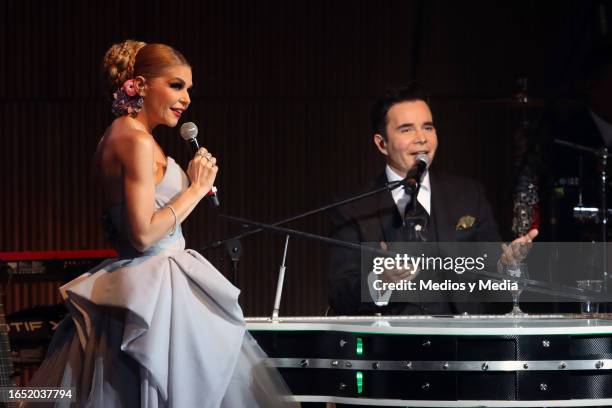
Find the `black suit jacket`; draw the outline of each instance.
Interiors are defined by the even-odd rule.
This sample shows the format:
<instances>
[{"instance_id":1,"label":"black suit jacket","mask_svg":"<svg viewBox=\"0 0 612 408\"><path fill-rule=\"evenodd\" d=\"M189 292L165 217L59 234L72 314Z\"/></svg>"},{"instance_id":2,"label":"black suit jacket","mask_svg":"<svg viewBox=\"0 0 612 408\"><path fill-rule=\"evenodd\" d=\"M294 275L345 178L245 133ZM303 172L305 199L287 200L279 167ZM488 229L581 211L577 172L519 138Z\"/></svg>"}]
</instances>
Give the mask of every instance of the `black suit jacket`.
<instances>
[{"instance_id":1,"label":"black suit jacket","mask_svg":"<svg viewBox=\"0 0 612 408\"><path fill-rule=\"evenodd\" d=\"M439 242L500 242L500 235L489 204L481 185L473 180L444 173L430 171L431 197L431 216L435 218L434 229ZM392 303L384 307L379 307L371 302L361 302L361 258L359 252L339 247L333 247L330 251L330 260L328 280L329 294L329 301L334 313L345 315L357 315L378 313L389 314L451 314L466 311L479 314L485 311L473 304L460 307L450 302L422 305L399 303ZM394 219L399 216L397 207L389 190L337 208L331 215L332 223L331 237L352 243L392 241L393 237L389 233L393 228ZM471 228L464 230L457 230L456 226L459 219L469 214L475 218L475 223ZM368 191L384 186L387 180L384 172L361 191Z\"/></svg>"}]
</instances>

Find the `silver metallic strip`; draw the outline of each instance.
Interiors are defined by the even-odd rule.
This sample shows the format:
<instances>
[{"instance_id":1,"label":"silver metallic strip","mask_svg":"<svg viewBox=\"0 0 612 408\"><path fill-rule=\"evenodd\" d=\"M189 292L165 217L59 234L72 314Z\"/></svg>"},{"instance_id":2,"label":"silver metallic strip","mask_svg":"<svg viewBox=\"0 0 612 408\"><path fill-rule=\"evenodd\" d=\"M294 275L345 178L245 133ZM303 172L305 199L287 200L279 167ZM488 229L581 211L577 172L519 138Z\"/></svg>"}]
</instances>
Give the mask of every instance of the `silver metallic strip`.
<instances>
[{"instance_id":1,"label":"silver metallic strip","mask_svg":"<svg viewBox=\"0 0 612 408\"><path fill-rule=\"evenodd\" d=\"M518 318L496 315L461 315L449 317L415 316L345 316L323 317L282 317L277 320L266 318L247 318L247 331L258 332L332 331L348 333L371 334L429 335L452 336L476 335L481 336L507 336L526 335L561 336L592 334L612 335L612 313L585 316L579 315L530 315Z\"/></svg>"},{"instance_id":2,"label":"silver metallic strip","mask_svg":"<svg viewBox=\"0 0 612 408\"><path fill-rule=\"evenodd\" d=\"M572 360L524 361L407 361L385 360L381 361L373 360L346 360L324 359L276 358L267 358L267 365L279 368L303 368L361 370L396 371L492 371L573 371L596 370L612 370L612 359L588 360Z\"/></svg>"},{"instance_id":3,"label":"silver metallic strip","mask_svg":"<svg viewBox=\"0 0 612 408\"><path fill-rule=\"evenodd\" d=\"M521 401L495 400L484 400L472 401L468 400L454 401L414 400L386 399L355 398L345 397L338 397L319 395L295 395L287 398L288 401L305 402L322 402L352 404L357 404L365 406L373 406L418 407L452 408L463 407L540 407L587 407L594 406L598 407L607 406L612 406L612 399L602 399L548 400Z\"/></svg>"}]
</instances>

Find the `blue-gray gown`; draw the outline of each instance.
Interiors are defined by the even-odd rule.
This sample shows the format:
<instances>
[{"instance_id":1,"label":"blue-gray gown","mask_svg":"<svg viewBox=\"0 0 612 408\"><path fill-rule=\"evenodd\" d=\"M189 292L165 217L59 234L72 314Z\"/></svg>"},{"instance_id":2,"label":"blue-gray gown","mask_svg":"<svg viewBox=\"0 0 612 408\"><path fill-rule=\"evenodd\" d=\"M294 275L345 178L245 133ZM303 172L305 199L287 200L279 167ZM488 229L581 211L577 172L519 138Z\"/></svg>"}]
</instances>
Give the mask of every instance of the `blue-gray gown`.
<instances>
[{"instance_id":1,"label":"blue-gray gown","mask_svg":"<svg viewBox=\"0 0 612 408\"><path fill-rule=\"evenodd\" d=\"M280 398L288 392L276 370L264 367L265 354L246 330L243 315L237 300L239 292L215 267L195 251L185 249L185 242L180 227L144 253L139 253L128 244L125 206L119 205L111 209L110 214L119 258L107 260L98 267L66 284L60 289L70 314L58 328L45 359L30 385L73 387L77 390L78 406L102 408L119 407L211 407L269 407L284 406ZM156 189L155 200L157 209L167 205L188 185L187 176L170 156L165 175Z\"/></svg>"}]
</instances>

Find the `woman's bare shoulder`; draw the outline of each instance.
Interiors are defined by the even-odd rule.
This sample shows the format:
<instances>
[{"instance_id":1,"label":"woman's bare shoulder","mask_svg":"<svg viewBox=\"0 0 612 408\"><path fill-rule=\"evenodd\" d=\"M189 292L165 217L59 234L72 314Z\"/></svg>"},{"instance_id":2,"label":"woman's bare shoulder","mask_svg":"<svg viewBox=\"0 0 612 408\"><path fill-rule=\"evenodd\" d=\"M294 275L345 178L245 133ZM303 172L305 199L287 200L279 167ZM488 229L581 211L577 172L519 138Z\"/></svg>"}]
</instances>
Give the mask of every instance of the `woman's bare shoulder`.
<instances>
[{"instance_id":1,"label":"woman's bare shoulder","mask_svg":"<svg viewBox=\"0 0 612 408\"><path fill-rule=\"evenodd\" d=\"M99 179L103 184L106 205L113 205L124 200L124 179L125 175L135 176L139 179L153 178L153 155L155 144L154 138L133 120L124 120L128 118L118 118L110 124L100 140L96 153L96 173Z\"/></svg>"},{"instance_id":2,"label":"woman's bare shoulder","mask_svg":"<svg viewBox=\"0 0 612 408\"><path fill-rule=\"evenodd\" d=\"M115 120L109 127L102 138L105 139L105 148L111 150L118 159L126 159L135 154L139 155L144 152L147 153L153 150L155 143L153 136L132 120Z\"/></svg>"}]
</instances>

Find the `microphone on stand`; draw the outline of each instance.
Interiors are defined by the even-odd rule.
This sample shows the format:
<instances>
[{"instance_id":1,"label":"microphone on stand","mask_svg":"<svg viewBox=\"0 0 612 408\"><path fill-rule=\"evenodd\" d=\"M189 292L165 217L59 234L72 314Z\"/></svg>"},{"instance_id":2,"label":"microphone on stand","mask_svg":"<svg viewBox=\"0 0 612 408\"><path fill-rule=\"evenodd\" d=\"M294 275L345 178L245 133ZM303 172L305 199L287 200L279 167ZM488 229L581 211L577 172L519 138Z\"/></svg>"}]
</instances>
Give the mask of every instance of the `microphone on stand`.
<instances>
[{"instance_id":1,"label":"microphone on stand","mask_svg":"<svg viewBox=\"0 0 612 408\"><path fill-rule=\"evenodd\" d=\"M421 153L416 156L415 162L412 167L407 173L406 177L401 181L403 182L405 193L411 198L405 211L405 217L408 215L414 216L417 212L418 194L425 171L428 169L430 163L427 154ZM427 225L427 221L425 220L418 225ZM420 230L415 229L415 233L420 236ZM424 241L424 239L419 238L419 240Z\"/></svg>"},{"instance_id":2,"label":"microphone on stand","mask_svg":"<svg viewBox=\"0 0 612 408\"><path fill-rule=\"evenodd\" d=\"M198 129L194 122L186 122L181 126L180 130L180 134L183 139L188 142L194 154L197 152L200 147L197 139ZM219 200L217 196L217 189L214 185L211 190L205 195L212 203L217 208L220 204Z\"/></svg>"},{"instance_id":3,"label":"microphone on stand","mask_svg":"<svg viewBox=\"0 0 612 408\"><path fill-rule=\"evenodd\" d=\"M408 172L404 180L403 181L404 187L407 193L416 193L420 186L422 177L429 166L429 158L425 153L421 153L416 156L415 162L413 166Z\"/></svg>"}]
</instances>

